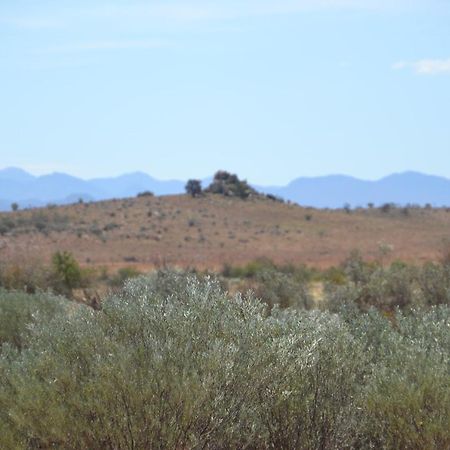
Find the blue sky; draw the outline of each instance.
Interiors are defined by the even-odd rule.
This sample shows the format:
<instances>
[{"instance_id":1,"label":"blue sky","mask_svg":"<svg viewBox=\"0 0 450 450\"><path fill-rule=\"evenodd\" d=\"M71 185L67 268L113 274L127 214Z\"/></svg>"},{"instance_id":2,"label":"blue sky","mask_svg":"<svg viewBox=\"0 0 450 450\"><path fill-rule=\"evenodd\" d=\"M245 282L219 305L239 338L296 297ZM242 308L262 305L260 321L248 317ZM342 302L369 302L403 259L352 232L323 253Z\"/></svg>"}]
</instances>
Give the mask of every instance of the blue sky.
<instances>
[{"instance_id":1,"label":"blue sky","mask_svg":"<svg viewBox=\"0 0 450 450\"><path fill-rule=\"evenodd\" d=\"M283 184L296 177L341 173L371 180L393 172L416 170L450 177L450 0L231 0L213 1L191 0L140 1L126 0L55 1L5 0L0 3L0 167L20 166L36 174L63 171L86 178L141 170L161 179L208 176L218 169L228 169L256 183Z\"/></svg>"}]
</instances>

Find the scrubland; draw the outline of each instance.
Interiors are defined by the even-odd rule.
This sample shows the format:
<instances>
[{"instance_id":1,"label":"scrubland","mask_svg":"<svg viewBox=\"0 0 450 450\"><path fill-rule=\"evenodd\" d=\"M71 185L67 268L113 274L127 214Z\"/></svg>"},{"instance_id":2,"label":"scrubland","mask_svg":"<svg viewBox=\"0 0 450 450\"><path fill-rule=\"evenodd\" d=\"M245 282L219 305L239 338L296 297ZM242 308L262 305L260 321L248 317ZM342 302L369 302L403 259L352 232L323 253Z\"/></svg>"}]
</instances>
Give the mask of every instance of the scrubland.
<instances>
[{"instance_id":1,"label":"scrubland","mask_svg":"<svg viewBox=\"0 0 450 450\"><path fill-rule=\"evenodd\" d=\"M449 245L450 213L445 209L422 208L413 206L406 208L370 208L330 210L321 210L259 198L240 199L211 194L200 197L178 196L157 197L147 196L118 200L25 210L0 214L0 252L2 259L23 266L24 262L34 260L47 264L56 251L69 250L83 267L97 268L101 266L113 272L128 265L144 271L166 265L187 268L220 270L224 264L241 265L262 257L268 258L279 264L291 263L326 268L341 263L353 249L358 248L365 259L376 260L383 251L391 249L384 257L387 263L397 259L416 264L439 259L443 248Z\"/></svg>"},{"instance_id":2,"label":"scrubland","mask_svg":"<svg viewBox=\"0 0 450 450\"><path fill-rule=\"evenodd\" d=\"M355 448L416 449L442 449L450 446L450 308L450 266L433 264L419 269L399 264L388 267L366 264L355 255L326 284L321 302L315 301L307 286L316 275L300 269L270 266L267 261L240 268L226 268L225 275L231 278L172 271L160 271L132 279L104 298L97 309L46 293L27 294L16 291L0 291L0 447L7 449L51 449L251 448L334 449ZM237 290L251 283L257 288L262 300L249 291L242 293ZM224 285L234 285L234 293L224 289Z\"/></svg>"},{"instance_id":3,"label":"scrubland","mask_svg":"<svg viewBox=\"0 0 450 450\"><path fill-rule=\"evenodd\" d=\"M142 196L136 199L17 212L0 217L3 227L0 267L0 449L233 449L450 449L450 259L445 235L450 215L446 210L415 208L364 209L356 211L316 211L264 199L240 200L211 196L196 198ZM156 248L179 253L179 258L154 261ZM326 261L313 255L313 246L331 249Z\"/></svg>"}]
</instances>

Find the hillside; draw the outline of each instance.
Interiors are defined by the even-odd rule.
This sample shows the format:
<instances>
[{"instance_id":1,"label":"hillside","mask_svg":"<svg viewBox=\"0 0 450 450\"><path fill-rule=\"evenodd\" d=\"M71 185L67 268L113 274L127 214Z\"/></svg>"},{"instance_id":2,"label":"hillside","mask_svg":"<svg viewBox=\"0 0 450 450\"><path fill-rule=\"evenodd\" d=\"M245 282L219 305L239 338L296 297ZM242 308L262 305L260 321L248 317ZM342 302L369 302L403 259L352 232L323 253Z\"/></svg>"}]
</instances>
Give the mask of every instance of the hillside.
<instances>
[{"instance_id":1,"label":"hillside","mask_svg":"<svg viewBox=\"0 0 450 450\"><path fill-rule=\"evenodd\" d=\"M450 235L450 211L443 209L392 209L385 212L379 209L364 209L348 212L341 210L319 210L281 203L262 198L243 200L210 194L199 199L182 195L161 197L142 197L37 209L0 214L0 245L1 259L22 258L47 261L56 250L70 250L82 264L114 268L133 265L143 269L165 264L178 266L220 269L224 263L240 264L260 257L268 257L277 262L292 262L324 267L340 263L352 249L359 249L366 258L378 258L389 248L387 259L402 259L418 263L439 258Z\"/></svg>"}]
</instances>

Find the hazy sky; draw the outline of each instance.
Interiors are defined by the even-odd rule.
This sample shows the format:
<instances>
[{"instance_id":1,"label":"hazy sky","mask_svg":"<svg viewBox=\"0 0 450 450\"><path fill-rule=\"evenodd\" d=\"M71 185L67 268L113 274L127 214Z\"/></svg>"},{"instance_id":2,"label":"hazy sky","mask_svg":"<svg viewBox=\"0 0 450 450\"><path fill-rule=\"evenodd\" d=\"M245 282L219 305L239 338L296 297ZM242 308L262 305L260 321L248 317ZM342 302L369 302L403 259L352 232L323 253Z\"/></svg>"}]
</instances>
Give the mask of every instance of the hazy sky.
<instances>
[{"instance_id":1,"label":"hazy sky","mask_svg":"<svg viewBox=\"0 0 450 450\"><path fill-rule=\"evenodd\" d=\"M395 171L416 170L450 177L450 0L226 0L218 1L184 0L147 1L119 0L4 0L0 2L0 167L20 166L36 174L63 171L86 178L141 170L160 178L204 177L221 168L233 171L255 183L283 184L298 176L342 173L372 179Z\"/></svg>"}]
</instances>

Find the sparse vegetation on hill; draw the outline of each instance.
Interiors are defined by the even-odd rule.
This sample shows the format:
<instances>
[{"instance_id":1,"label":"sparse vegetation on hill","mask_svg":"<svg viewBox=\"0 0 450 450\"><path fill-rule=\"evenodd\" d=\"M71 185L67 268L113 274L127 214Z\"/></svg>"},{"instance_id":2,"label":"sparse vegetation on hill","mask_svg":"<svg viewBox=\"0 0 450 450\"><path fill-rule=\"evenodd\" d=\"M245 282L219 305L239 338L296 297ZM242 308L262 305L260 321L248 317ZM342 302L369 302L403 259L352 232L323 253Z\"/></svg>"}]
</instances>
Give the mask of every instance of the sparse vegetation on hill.
<instances>
[{"instance_id":1,"label":"sparse vegetation on hill","mask_svg":"<svg viewBox=\"0 0 450 450\"><path fill-rule=\"evenodd\" d=\"M445 240L449 238L450 214L444 209L410 208L407 216L398 208L385 213L377 209L353 209L350 215L341 210L319 210L270 200L263 195L250 195L243 203L239 197L207 193L197 198L185 195L164 197L144 196L126 199L20 211L0 214L0 248L2 261L20 257L34 259L41 258L44 264L48 264L53 254L62 249L70 251L82 266L107 266L113 272L128 264L131 257L138 270L148 270L163 263L185 268L190 267L220 269L224 262L241 265L262 257L268 257L278 264L294 263L323 268L338 265L353 248L359 248L365 259L377 260L380 256L380 243L392 250L383 257L385 263L398 259L421 264L425 261L440 259Z\"/></svg>"}]
</instances>

